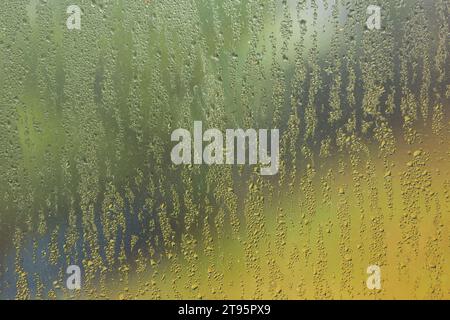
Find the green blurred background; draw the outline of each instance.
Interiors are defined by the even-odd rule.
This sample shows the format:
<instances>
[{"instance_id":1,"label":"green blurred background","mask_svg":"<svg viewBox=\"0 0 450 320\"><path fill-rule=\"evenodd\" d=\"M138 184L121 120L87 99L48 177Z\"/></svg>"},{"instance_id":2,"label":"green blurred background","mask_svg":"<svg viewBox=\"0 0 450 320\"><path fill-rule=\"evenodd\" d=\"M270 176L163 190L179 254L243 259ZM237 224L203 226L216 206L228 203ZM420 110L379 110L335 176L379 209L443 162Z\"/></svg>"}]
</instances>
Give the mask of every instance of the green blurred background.
<instances>
[{"instance_id":1,"label":"green blurred background","mask_svg":"<svg viewBox=\"0 0 450 320\"><path fill-rule=\"evenodd\" d=\"M378 1L210 0L151 0L116 1L11 0L0 5L0 298L229 298L449 297L450 222L449 187L449 2L444 0ZM279 128L281 133L281 168L277 177L261 177L249 166L176 167L170 162L171 132L179 127L191 129L196 119L211 128ZM366 267L377 263L388 270L387 289L373 294L365 288ZM66 267L75 263L83 268L83 288L75 293L65 289ZM382 7L382 30L368 30L365 25L370 3ZM75 4L82 8L81 30L67 30L67 6Z\"/></svg>"}]
</instances>

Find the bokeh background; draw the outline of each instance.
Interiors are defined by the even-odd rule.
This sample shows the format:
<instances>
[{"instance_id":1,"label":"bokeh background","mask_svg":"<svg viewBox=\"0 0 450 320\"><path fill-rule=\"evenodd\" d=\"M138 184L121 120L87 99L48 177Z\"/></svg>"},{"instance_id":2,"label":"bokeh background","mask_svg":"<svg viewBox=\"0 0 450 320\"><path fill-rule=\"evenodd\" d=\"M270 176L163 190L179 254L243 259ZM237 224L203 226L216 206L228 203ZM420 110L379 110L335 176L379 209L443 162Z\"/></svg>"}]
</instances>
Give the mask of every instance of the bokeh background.
<instances>
[{"instance_id":1,"label":"bokeh background","mask_svg":"<svg viewBox=\"0 0 450 320\"><path fill-rule=\"evenodd\" d=\"M450 298L450 123L449 2L445 0L312 0L10 0L0 4L0 299L325 299ZM207 128L281 129L280 174L264 178L251 166L173 166L170 160L170 135L175 128L192 128L194 120L201 120ZM82 290L68 291L66 268L74 263L82 268ZM382 8L382 30L367 30L367 6L378 5ZM68 30L66 8L75 4L83 10L81 30ZM378 264L382 271L382 290L368 290L366 268Z\"/></svg>"}]
</instances>

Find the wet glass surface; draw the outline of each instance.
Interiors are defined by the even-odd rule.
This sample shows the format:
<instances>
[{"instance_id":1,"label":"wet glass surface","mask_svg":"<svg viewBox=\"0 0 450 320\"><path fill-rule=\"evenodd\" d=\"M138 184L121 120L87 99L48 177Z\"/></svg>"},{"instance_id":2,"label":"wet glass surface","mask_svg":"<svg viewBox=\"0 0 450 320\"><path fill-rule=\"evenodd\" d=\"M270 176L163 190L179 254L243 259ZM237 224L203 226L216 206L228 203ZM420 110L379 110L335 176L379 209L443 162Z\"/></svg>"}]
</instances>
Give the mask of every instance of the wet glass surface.
<instances>
[{"instance_id":1,"label":"wet glass surface","mask_svg":"<svg viewBox=\"0 0 450 320\"><path fill-rule=\"evenodd\" d=\"M248 298L450 298L450 189L449 108L450 104L449 47L449 2L444 0L379 1L159 0L112 1L9 0L0 7L0 299L95 298ZM171 133L178 128L192 129L195 121L202 121L205 128L280 129L280 167L276 176L260 176L256 167L245 165L173 165ZM374 264L382 269L382 290L366 288L367 268ZM71 290L66 286L70 264L81 267L81 289ZM379 29L371 18L370 5L379 5L381 17Z\"/></svg>"}]
</instances>

